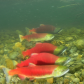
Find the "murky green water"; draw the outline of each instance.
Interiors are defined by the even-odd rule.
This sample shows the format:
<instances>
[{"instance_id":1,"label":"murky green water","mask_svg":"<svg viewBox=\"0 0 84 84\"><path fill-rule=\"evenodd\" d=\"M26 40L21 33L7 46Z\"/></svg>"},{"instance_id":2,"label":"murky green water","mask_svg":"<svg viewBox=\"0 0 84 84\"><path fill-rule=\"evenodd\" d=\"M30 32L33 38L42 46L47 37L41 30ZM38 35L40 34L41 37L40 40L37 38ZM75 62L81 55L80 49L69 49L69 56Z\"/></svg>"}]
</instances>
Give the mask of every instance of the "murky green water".
<instances>
[{"instance_id":1,"label":"murky green water","mask_svg":"<svg viewBox=\"0 0 84 84\"><path fill-rule=\"evenodd\" d=\"M82 27L84 20L84 9L83 11L84 5L84 1L82 0L5 0L1 0L0 3L0 29L4 28L5 30L5 28L10 29L24 29L26 27L32 28L33 27L38 27L40 23L41 24L50 24L56 26L71 26L75 25L73 26L81 25Z\"/></svg>"}]
</instances>

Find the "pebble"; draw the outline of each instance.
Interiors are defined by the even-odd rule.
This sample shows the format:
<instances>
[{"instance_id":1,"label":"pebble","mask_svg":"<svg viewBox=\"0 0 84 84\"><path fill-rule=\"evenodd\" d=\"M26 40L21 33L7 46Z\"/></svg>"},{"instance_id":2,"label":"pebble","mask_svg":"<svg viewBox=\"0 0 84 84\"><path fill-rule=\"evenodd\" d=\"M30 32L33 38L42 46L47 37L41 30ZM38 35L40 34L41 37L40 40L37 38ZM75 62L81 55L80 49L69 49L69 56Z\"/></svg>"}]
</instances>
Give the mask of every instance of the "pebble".
<instances>
[{"instance_id":1,"label":"pebble","mask_svg":"<svg viewBox=\"0 0 84 84\"><path fill-rule=\"evenodd\" d=\"M70 49L69 52L72 53L73 53L77 51L77 49L78 48L74 47Z\"/></svg>"},{"instance_id":2,"label":"pebble","mask_svg":"<svg viewBox=\"0 0 84 84\"><path fill-rule=\"evenodd\" d=\"M13 60L20 54L17 52L13 52L9 54L9 58Z\"/></svg>"},{"instance_id":3,"label":"pebble","mask_svg":"<svg viewBox=\"0 0 84 84\"><path fill-rule=\"evenodd\" d=\"M66 73L64 77L68 77L67 78L73 75L74 74L68 73L67 74Z\"/></svg>"},{"instance_id":4,"label":"pebble","mask_svg":"<svg viewBox=\"0 0 84 84\"><path fill-rule=\"evenodd\" d=\"M84 82L79 82L79 84L84 84Z\"/></svg>"},{"instance_id":5,"label":"pebble","mask_svg":"<svg viewBox=\"0 0 84 84\"><path fill-rule=\"evenodd\" d=\"M64 84L69 84L70 80L71 79L65 78L64 80Z\"/></svg>"},{"instance_id":6,"label":"pebble","mask_svg":"<svg viewBox=\"0 0 84 84\"><path fill-rule=\"evenodd\" d=\"M69 77L71 78L70 79L72 80L76 77L73 75Z\"/></svg>"},{"instance_id":7,"label":"pebble","mask_svg":"<svg viewBox=\"0 0 84 84\"><path fill-rule=\"evenodd\" d=\"M80 61L82 62L83 63L84 63L84 59Z\"/></svg>"},{"instance_id":8,"label":"pebble","mask_svg":"<svg viewBox=\"0 0 84 84\"><path fill-rule=\"evenodd\" d=\"M53 83L53 78L50 78L48 79L47 80L48 83Z\"/></svg>"},{"instance_id":9,"label":"pebble","mask_svg":"<svg viewBox=\"0 0 84 84\"><path fill-rule=\"evenodd\" d=\"M1 77L0 80L0 84L6 84L6 79L3 77Z\"/></svg>"},{"instance_id":10,"label":"pebble","mask_svg":"<svg viewBox=\"0 0 84 84\"><path fill-rule=\"evenodd\" d=\"M79 77L80 75L78 73L74 73L75 77Z\"/></svg>"},{"instance_id":11,"label":"pebble","mask_svg":"<svg viewBox=\"0 0 84 84\"><path fill-rule=\"evenodd\" d=\"M69 41L73 40L73 37L67 37L66 36L65 41Z\"/></svg>"},{"instance_id":12,"label":"pebble","mask_svg":"<svg viewBox=\"0 0 84 84\"><path fill-rule=\"evenodd\" d=\"M79 78L75 78L74 77L73 82L78 83L80 82L80 79Z\"/></svg>"},{"instance_id":13,"label":"pebble","mask_svg":"<svg viewBox=\"0 0 84 84\"><path fill-rule=\"evenodd\" d=\"M84 68L82 71L82 75L84 76Z\"/></svg>"},{"instance_id":14,"label":"pebble","mask_svg":"<svg viewBox=\"0 0 84 84\"><path fill-rule=\"evenodd\" d=\"M0 54L4 54L4 50L2 48L0 51Z\"/></svg>"}]
</instances>

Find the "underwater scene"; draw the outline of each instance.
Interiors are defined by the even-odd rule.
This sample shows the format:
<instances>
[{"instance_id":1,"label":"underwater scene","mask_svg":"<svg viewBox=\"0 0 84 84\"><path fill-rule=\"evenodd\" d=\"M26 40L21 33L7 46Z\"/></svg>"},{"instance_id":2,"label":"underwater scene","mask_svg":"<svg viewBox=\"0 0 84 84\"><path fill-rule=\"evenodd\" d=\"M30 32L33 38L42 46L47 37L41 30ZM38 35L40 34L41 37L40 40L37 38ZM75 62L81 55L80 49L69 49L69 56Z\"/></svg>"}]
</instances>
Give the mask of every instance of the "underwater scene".
<instances>
[{"instance_id":1,"label":"underwater scene","mask_svg":"<svg viewBox=\"0 0 84 84\"><path fill-rule=\"evenodd\" d=\"M84 84L84 0L0 0L0 84Z\"/></svg>"}]
</instances>

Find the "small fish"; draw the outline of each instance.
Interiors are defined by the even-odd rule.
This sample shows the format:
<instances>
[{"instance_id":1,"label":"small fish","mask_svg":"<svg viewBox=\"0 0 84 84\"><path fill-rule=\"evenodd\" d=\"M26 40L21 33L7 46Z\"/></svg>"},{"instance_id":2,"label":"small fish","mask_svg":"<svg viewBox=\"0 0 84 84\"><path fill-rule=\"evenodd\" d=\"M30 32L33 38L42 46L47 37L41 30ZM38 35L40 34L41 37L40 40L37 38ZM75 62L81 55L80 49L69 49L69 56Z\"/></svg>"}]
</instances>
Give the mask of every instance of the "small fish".
<instances>
[{"instance_id":1,"label":"small fish","mask_svg":"<svg viewBox=\"0 0 84 84\"><path fill-rule=\"evenodd\" d=\"M30 31L29 29L29 33L55 33L55 34L60 32L62 29L61 28L57 28L51 25L47 25L41 24L40 27L31 29Z\"/></svg>"},{"instance_id":2,"label":"small fish","mask_svg":"<svg viewBox=\"0 0 84 84\"><path fill-rule=\"evenodd\" d=\"M56 55L60 54L57 52L60 51L61 54L62 52L63 51L67 49L68 48L63 47L60 49L59 49L60 47L55 46L49 43L36 43L35 47L32 48L22 52L22 53L24 57L27 56L31 56L32 53L40 53L44 52L51 53ZM57 51L56 52L56 50L57 50Z\"/></svg>"},{"instance_id":3,"label":"small fish","mask_svg":"<svg viewBox=\"0 0 84 84\"><path fill-rule=\"evenodd\" d=\"M69 57L59 57L49 53L33 53L30 58L24 61L21 61L21 63L19 63L15 66L20 67L30 66L29 65L29 63L32 63L38 65L50 65L59 64L63 64L67 63L72 59Z\"/></svg>"},{"instance_id":4,"label":"small fish","mask_svg":"<svg viewBox=\"0 0 84 84\"><path fill-rule=\"evenodd\" d=\"M44 78L55 77L59 77L65 75L69 70L66 66L56 65L44 65L40 66L42 65L37 65L30 63L31 64L27 67L22 67L11 70L8 69L4 67L5 68L2 68L6 76L6 80L8 84L9 83L12 76L14 75L18 75L21 80L25 80L23 79L28 78L31 80Z\"/></svg>"},{"instance_id":5,"label":"small fish","mask_svg":"<svg viewBox=\"0 0 84 84\"><path fill-rule=\"evenodd\" d=\"M19 34L20 42L21 42L25 39L29 41L46 41L50 40L54 38L54 35L52 34L44 33L40 33L38 34L33 34L24 36L20 35Z\"/></svg>"}]
</instances>

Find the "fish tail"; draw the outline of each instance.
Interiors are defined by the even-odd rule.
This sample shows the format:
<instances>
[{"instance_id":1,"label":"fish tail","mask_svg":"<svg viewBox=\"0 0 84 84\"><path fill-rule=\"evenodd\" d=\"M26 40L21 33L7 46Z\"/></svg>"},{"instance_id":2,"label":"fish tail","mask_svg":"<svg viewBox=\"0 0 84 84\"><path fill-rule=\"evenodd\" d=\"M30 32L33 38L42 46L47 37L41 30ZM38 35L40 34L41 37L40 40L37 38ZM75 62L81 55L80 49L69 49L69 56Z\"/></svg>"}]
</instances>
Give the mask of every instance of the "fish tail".
<instances>
[{"instance_id":1,"label":"fish tail","mask_svg":"<svg viewBox=\"0 0 84 84\"><path fill-rule=\"evenodd\" d=\"M28 55L29 54L25 51L23 51L22 54L24 57Z\"/></svg>"},{"instance_id":2,"label":"fish tail","mask_svg":"<svg viewBox=\"0 0 84 84\"><path fill-rule=\"evenodd\" d=\"M25 26L26 34L29 35L30 33L30 29L26 27Z\"/></svg>"},{"instance_id":3,"label":"fish tail","mask_svg":"<svg viewBox=\"0 0 84 84\"><path fill-rule=\"evenodd\" d=\"M44 24L40 24L40 26L44 26Z\"/></svg>"},{"instance_id":4,"label":"fish tail","mask_svg":"<svg viewBox=\"0 0 84 84\"><path fill-rule=\"evenodd\" d=\"M24 40L23 35L19 35L20 41L21 42Z\"/></svg>"},{"instance_id":5,"label":"fish tail","mask_svg":"<svg viewBox=\"0 0 84 84\"><path fill-rule=\"evenodd\" d=\"M29 30L29 34L31 34L31 30Z\"/></svg>"},{"instance_id":6,"label":"fish tail","mask_svg":"<svg viewBox=\"0 0 84 84\"><path fill-rule=\"evenodd\" d=\"M36 29L34 28L31 30L29 30L29 34L36 34Z\"/></svg>"},{"instance_id":7,"label":"fish tail","mask_svg":"<svg viewBox=\"0 0 84 84\"><path fill-rule=\"evenodd\" d=\"M7 84L8 83L9 83L12 76L9 76L8 72L11 70L5 67L3 68L2 69L6 77Z\"/></svg>"}]
</instances>

